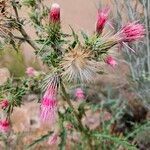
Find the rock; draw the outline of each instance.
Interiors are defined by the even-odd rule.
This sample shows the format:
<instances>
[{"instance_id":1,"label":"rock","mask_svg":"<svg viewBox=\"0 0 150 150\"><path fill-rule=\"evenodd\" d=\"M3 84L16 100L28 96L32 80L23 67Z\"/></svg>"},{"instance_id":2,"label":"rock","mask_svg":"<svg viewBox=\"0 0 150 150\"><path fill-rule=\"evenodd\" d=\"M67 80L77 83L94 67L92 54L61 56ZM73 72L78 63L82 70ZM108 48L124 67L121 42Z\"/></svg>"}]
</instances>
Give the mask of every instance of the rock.
<instances>
[{"instance_id":1,"label":"rock","mask_svg":"<svg viewBox=\"0 0 150 150\"><path fill-rule=\"evenodd\" d=\"M4 84L8 79L9 77L10 79L10 73L8 69L6 68L0 68L0 86Z\"/></svg>"},{"instance_id":2,"label":"rock","mask_svg":"<svg viewBox=\"0 0 150 150\"><path fill-rule=\"evenodd\" d=\"M40 128L39 111L39 104L35 102L27 102L29 103L25 103L20 107L16 107L13 112L11 116L12 121L13 125L13 128L15 132L28 131L30 131L32 129Z\"/></svg>"}]
</instances>

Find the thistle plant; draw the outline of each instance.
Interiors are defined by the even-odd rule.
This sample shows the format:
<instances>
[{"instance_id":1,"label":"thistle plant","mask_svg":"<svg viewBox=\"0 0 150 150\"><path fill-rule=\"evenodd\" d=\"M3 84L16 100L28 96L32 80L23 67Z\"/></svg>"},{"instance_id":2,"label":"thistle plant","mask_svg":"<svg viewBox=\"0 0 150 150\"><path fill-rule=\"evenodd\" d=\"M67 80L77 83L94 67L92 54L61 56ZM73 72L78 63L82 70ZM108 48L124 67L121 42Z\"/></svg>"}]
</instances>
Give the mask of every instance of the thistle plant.
<instances>
[{"instance_id":1,"label":"thistle plant","mask_svg":"<svg viewBox=\"0 0 150 150\"><path fill-rule=\"evenodd\" d=\"M8 12L2 14L0 26L1 26L0 34L3 43L12 45L16 51L20 43L26 42L35 50L35 54L48 66L49 70L46 74L37 77L37 79L43 78L41 86L37 85L41 88L42 97L40 101L41 105L39 109L40 113L40 119L42 124L48 123L51 126L59 126L59 133L53 133L49 138L49 143L56 143L58 136L62 139L59 145L60 149L64 149L65 145L66 145L67 131L64 124L66 122L71 124L76 133L79 133L81 141L77 139L77 144L79 148L92 149L98 148L101 144L103 137L109 144L119 141L116 147L122 145L128 148L133 146L119 137L110 137L108 133L101 133L101 129L91 130L85 123L84 125L82 119L86 114L86 110L92 108L84 101L76 108L73 103L69 91L71 85L85 85L94 82L96 77L103 72L101 63L106 63L114 68L117 64L116 60L109 54L109 50L116 45L125 45L130 42L141 40L144 36L145 30L143 25L136 21L127 24L114 34L108 34L104 35L103 31L105 24L109 22L109 15L110 9L106 8L98 11L98 17L96 21L96 27L94 32L92 35L88 35L82 31L83 40L80 39L74 30L70 26L71 34L62 33L61 24L64 22L61 19L61 10L59 4L52 4L50 8L46 7L40 0L36 1L25 0L21 1L12 0L9 2L5 2L7 6L13 10L13 15ZM11 87L8 91L11 93L11 96L21 93L10 102L9 107L12 111L8 111L8 119L10 122L10 116L13 110L13 106L17 106L21 105L22 96L31 90L26 84L29 85L29 82L24 79L25 84L17 91L19 87L15 89L15 94ZM30 23L35 30L37 35L37 39L32 39L25 30L25 20L19 14L19 10L24 5L30 7L32 13L29 13ZM77 88L75 92L76 98L81 100L86 98L81 88ZM32 68L28 68L26 72L31 78L35 76L35 70ZM4 87L1 97L5 97L6 87ZM1 121L1 125L5 128L9 124ZM63 112L60 108L60 103L63 102ZM14 30L17 30L20 34L19 36L15 34ZM51 134L48 134L43 137L47 137ZM130 51L133 48L128 47Z\"/></svg>"},{"instance_id":2,"label":"thistle plant","mask_svg":"<svg viewBox=\"0 0 150 150\"><path fill-rule=\"evenodd\" d=\"M123 51L124 61L129 67L131 72L130 81L131 79L133 84L134 83L135 84L131 87L134 92L138 95L138 99L140 99L145 105L149 110L149 103L150 103L149 99L150 79L149 81L150 71L150 46L149 48L150 42L150 35L149 37L150 25L149 27L150 21L149 13L150 11L150 2L147 0L138 0L134 3L128 0L124 0L119 2L115 0L111 2L113 2L116 9L115 13L116 23L115 30L117 31L123 23L124 20L123 13L127 13L128 14L126 20L130 22L137 20L139 20L139 22L143 22L144 25L145 23L145 39L142 41L134 44L130 43L127 45L130 46L135 53L131 53L129 49L125 46L125 50ZM137 32L139 32L144 29L140 27L136 26L137 30ZM136 36L138 37L138 33ZM134 30L135 33L135 28Z\"/></svg>"}]
</instances>

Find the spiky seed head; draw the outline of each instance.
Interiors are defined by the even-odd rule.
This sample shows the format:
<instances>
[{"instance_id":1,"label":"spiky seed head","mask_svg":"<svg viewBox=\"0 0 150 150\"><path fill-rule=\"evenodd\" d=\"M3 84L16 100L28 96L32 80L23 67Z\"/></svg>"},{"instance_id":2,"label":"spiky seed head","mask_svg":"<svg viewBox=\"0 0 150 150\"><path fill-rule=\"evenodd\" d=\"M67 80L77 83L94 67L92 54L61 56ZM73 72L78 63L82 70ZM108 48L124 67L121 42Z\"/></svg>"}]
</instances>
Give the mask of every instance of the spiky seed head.
<instances>
[{"instance_id":1,"label":"spiky seed head","mask_svg":"<svg viewBox=\"0 0 150 150\"><path fill-rule=\"evenodd\" d=\"M62 66L63 71L62 75L66 80L74 82L88 82L93 81L95 77L97 74L97 63L93 60L92 59L93 54L92 54L90 50L85 49L81 48L76 48L78 49L73 49L66 53L61 63L61 68Z\"/></svg>"}]
</instances>

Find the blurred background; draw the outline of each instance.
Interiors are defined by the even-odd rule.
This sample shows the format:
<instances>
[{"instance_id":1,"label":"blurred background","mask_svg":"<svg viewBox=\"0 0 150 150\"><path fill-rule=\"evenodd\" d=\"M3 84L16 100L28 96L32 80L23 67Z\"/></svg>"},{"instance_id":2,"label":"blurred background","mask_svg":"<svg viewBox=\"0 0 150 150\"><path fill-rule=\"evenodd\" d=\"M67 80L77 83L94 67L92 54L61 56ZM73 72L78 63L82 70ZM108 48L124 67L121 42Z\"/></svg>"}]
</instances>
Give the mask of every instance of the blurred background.
<instances>
[{"instance_id":1,"label":"blurred background","mask_svg":"<svg viewBox=\"0 0 150 150\"><path fill-rule=\"evenodd\" d=\"M114 69L106 67L106 71L109 74L100 75L93 85L90 85L89 91L87 91L89 99L97 103L103 100L127 100L121 103L128 103L125 108L127 112L131 112L132 116L134 116L135 121L139 122L144 119L144 120L148 120L150 117L149 109L150 101L150 31L150 0L50 0L45 0L44 3L49 9L51 5L54 1L59 4L61 8L61 18L62 30L67 33L71 32L69 26L73 27L76 32L80 33L82 30L88 34L92 34L95 29L95 25L97 14L97 10L106 6L110 6L111 11L109 18L114 29L110 29L114 31L114 32L121 28L121 26L128 22L136 20L144 24L146 29L146 33L145 38L141 41L129 46L136 50L136 54L133 53L126 48L125 47L118 51L117 47L110 52L114 57L115 56L118 62L118 66ZM0 47L0 85L4 84L10 76L15 76L17 77L24 76L26 68L30 66L34 67L36 70L41 71L39 70L47 71L47 68L34 53L32 47L26 43L23 43L20 48L21 51L17 52L13 50L9 46L5 46L5 52L3 47ZM47 131L49 127L41 127L38 119L39 113L39 104L32 100L37 100L38 98L36 94L30 94L24 97L24 105L20 108L16 108L12 116L12 121L14 124L14 130L19 133L26 130L31 129L33 132L31 138L30 135L26 136L25 141L27 140L34 139L34 136L37 137ZM34 39L36 38L36 35L30 24L27 24L25 28L28 34ZM30 10L26 6L18 14L23 18L27 18ZM107 25L104 32L108 32L110 30Z\"/></svg>"}]
</instances>

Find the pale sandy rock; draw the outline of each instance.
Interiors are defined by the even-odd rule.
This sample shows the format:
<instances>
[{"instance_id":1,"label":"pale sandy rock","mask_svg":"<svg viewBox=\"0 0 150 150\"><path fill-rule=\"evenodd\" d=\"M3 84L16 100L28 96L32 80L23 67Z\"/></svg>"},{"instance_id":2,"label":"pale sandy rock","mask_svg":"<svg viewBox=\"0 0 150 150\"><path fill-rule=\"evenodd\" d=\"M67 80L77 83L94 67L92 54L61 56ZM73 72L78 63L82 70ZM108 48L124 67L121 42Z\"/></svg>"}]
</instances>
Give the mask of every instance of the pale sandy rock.
<instances>
[{"instance_id":1,"label":"pale sandy rock","mask_svg":"<svg viewBox=\"0 0 150 150\"><path fill-rule=\"evenodd\" d=\"M20 107L15 108L13 113L11 117L13 125L13 130L16 132L24 131L28 131L34 128L35 129L40 127L39 116L39 104L38 104L35 102L30 103L32 102L28 103L26 103L19 108Z\"/></svg>"},{"instance_id":2,"label":"pale sandy rock","mask_svg":"<svg viewBox=\"0 0 150 150\"><path fill-rule=\"evenodd\" d=\"M50 125L46 125L45 123L45 125L40 123L40 104L35 101L31 102L27 102L24 104L19 108L20 107L15 108L11 116L13 126L13 130L16 132L25 131L29 131L33 130L32 131L40 128L46 130L50 130Z\"/></svg>"},{"instance_id":3,"label":"pale sandy rock","mask_svg":"<svg viewBox=\"0 0 150 150\"><path fill-rule=\"evenodd\" d=\"M6 68L0 68L0 86L4 84L8 79L10 77L10 73L8 69Z\"/></svg>"}]
</instances>

